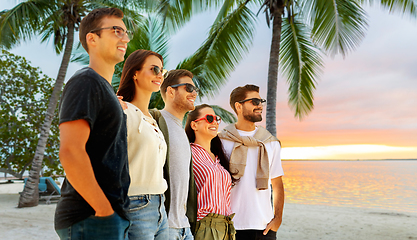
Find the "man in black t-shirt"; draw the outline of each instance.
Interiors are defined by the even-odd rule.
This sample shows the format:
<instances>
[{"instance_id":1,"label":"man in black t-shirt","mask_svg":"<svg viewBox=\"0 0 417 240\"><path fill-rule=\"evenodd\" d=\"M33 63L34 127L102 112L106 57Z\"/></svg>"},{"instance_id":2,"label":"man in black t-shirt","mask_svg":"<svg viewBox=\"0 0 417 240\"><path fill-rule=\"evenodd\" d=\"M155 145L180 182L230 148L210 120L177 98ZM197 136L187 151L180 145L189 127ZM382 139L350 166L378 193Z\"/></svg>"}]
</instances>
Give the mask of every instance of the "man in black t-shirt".
<instances>
[{"instance_id":1,"label":"man in black t-shirt","mask_svg":"<svg viewBox=\"0 0 417 240\"><path fill-rule=\"evenodd\" d=\"M115 65L119 62L123 61L129 39L125 25L122 20L124 14L121 10L113 8L103 8L94 10L83 19L80 25L80 41L88 53L90 58L89 66L78 71L71 78L65 86L60 103L59 121L60 135L60 160L66 173L66 177L61 190L61 199L57 206L55 216L55 229L61 239L123 239L130 223L126 218L125 209L129 203L127 195L130 181L128 169L126 127L126 118L111 85Z\"/></svg>"}]
</instances>

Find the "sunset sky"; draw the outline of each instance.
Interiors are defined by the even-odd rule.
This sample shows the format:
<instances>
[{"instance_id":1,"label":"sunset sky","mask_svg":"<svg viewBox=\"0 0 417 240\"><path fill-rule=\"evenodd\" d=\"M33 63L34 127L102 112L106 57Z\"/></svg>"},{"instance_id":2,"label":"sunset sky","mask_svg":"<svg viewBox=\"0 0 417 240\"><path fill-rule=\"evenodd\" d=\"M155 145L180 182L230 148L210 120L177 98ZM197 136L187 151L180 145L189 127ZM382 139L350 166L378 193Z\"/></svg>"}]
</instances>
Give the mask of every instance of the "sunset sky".
<instances>
[{"instance_id":1,"label":"sunset sky","mask_svg":"<svg viewBox=\"0 0 417 240\"><path fill-rule=\"evenodd\" d=\"M282 159L417 159L417 21L381 10L377 7L367 8L369 23L367 34L359 48L344 59L337 55L334 59L325 56L325 70L318 81L314 102L316 108L302 121L297 120L287 104L288 95L285 77L279 75L277 111L277 135L283 146ZM215 99L203 99L202 102L219 105L232 112L227 103L229 94L235 87L249 83L259 85L261 89L260 95L266 99L266 87L271 31L266 25L264 15L259 15L255 40L250 52L231 75L229 80ZM194 52L204 40L210 24L215 19L215 12L198 15L177 34L172 38L170 54L165 67L172 70L180 61ZM50 43L40 45L37 39L10 50L12 53L26 57L32 65L40 67L44 73L53 78L56 76L62 56L56 56ZM82 65L71 63L67 75L67 79ZM2 0L1 10L13 7L15 1L11 0L6 1Z\"/></svg>"}]
</instances>

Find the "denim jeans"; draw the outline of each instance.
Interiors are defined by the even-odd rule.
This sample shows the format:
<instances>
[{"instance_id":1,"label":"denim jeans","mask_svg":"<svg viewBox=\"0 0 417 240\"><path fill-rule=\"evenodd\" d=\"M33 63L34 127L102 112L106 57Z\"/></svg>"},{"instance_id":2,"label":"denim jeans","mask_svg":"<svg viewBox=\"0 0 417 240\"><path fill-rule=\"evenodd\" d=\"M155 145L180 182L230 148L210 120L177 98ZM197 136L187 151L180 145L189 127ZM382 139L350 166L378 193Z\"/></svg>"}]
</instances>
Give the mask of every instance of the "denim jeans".
<instances>
[{"instance_id":1,"label":"denim jeans","mask_svg":"<svg viewBox=\"0 0 417 240\"><path fill-rule=\"evenodd\" d=\"M188 228L169 228L169 240L193 240L194 238L191 231L190 227L186 227Z\"/></svg>"},{"instance_id":2,"label":"denim jeans","mask_svg":"<svg viewBox=\"0 0 417 240\"><path fill-rule=\"evenodd\" d=\"M130 196L130 201L129 210L127 214L130 221L131 221L131 225L128 232L128 239L131 240L141 239L142 240L149 240L153 239L160 240L168 240L169 229L167 217L164 204L165 199L164 194L144 194L146 195Z\"/></svg>"},{"instance_id":3,"label":"denim jeans","mask_svg":"<svg viewBox=\"0 0 417 240\"><path fill-rule=\"evenodd\" d=\"M92 216L69 227L64 229L60 229L56 230L61 240L82 240L87 239L120 240L124 240L127 233L129 226L129 221L122 218L116 213L106 217L98 217Z\"/></svg>"}]
</instances>

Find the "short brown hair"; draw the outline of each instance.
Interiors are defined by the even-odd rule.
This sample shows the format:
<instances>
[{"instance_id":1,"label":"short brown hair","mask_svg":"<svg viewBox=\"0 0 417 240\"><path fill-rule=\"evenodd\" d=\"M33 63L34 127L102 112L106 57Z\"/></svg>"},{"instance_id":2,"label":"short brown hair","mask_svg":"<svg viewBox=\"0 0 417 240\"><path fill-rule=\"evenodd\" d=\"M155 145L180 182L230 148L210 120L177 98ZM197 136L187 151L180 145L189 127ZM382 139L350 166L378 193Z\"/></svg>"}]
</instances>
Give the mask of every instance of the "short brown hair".
<instances>
[{"instance_id":1,"label":"short brown hair","mask_svg":"<svg viewBox=\"0 0 417 240\"><path fill-rule=\"evenodd\" d=\"M108 17L114 17L122 19L124 15L122 11L120 9L116 8L97 8L99 9L95 9L82 19L82 20L79 27L79 35L80 41L85 50L88 52L88 47L86 41L86 36L89 32L93 30L101 27L101 23L103 18Z\"/></svg>"},{"instance_id":2,"label":"short brown hair","mask_svg":"<svg viewBox=\"0 0 417 240\"><path fill-rule=\"evenodd\" d=\"M187 77L193 78L193 74L189 71L184 69L175 69L177 70L172 70L167 73L167 77L164 80L160 88L160 91L163 98L165 98L165 94L168 86L171 86L179 83L179 79L186 76Z\"/></svg>"},{"instance_id":3,"label":"short brown hair","mask_svg":"<svg viewBox=\"0 0 417 240\"><path fill-rule=\"evenodd\" d=\"M163 57L159 54L148 50L138 49L129 55L124 64L120 81L119 87L117 93L118 96L123 96L123 100L128 102L132 101L136 93L135 89L135 83L133 77L135 75L136 71L140 71L143 67L144 62L148 57L152 55L157 57L163 62Z\"/></svg>"},{"instance_id":4,"label":"short brown hair","mask_svg":"<svg viewBox=\"0 0 417 240\"><path fill-rule=\"evenodd\" d=\"M259 87L255 85L249 84L246 85L242 87L238 87L233 90L230 95L230 105L235 112L236 114L237 112L235 107L235 103L240 101L245 100L246 96L248 92L258 92L259 94Z\"/></svg>"}]
</instances>

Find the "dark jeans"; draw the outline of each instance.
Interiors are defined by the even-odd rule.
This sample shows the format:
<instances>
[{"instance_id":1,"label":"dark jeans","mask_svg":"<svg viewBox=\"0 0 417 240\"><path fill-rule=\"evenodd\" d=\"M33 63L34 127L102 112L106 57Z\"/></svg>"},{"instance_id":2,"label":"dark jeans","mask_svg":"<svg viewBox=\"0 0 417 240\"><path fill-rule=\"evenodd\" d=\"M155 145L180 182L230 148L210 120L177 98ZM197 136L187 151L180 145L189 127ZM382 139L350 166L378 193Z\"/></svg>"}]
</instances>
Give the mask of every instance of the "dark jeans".
<instances>
[{"instance_id":1,"label":"dark jeans","mask_svg":"<svg viewBox=\"0 0 417 240\"><path fill-rule=\"evenodd\" d=\"M124 240L128 230L130 224L129 221L122 218L116 213L106 217L98 217L92 216L69 227L64 229L60 229L56 230L61 240L84 240L89 239L112 240Z\"/></svg>"},{"instance_id":2,"label":"dark jeans","mask_svg":"<svg viewBox=\"0 0 417 240\"><path fill-rule=\"evenodd\" d=\"M265 230L237 230L236 233L236 240L276 240L276 232L275 232L271 230L268 231L267 235L263 235L263 231Z\"/></svg>"}]
</instances>

